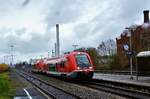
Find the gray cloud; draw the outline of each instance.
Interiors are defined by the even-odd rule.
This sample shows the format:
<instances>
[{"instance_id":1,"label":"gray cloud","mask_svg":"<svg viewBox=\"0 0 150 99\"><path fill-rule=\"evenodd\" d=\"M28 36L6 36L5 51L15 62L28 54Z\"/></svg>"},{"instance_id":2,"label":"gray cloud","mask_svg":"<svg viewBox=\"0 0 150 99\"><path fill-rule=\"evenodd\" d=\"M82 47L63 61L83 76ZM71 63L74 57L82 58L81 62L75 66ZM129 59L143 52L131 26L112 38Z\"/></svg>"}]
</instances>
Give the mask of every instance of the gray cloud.
<instances>
[{"instance_id":1,"label":"gray cloud","mask_svg":"<svg viewBox=\"0 0 150 99\"><path fill-rule=\"evenodd\" d=\"M30 0L25 0L22 4L23 8L24 7L29 4Z\"/></svg>"},{"instance_id":2,"label":"gray cloud","mask_svg":"<svg viewBox=\"0 0 150 99\"><path fill-rule=\"evenodd\" d=\"M48 50L48 44L50 40L50 35L47 33L43 34L35 33L29 33L28 34L27 29L23 28L13 31L10 30L11 29L3 29L2 28L1 33L3 36L0 37L1 41L0 44L1 42L0 52L9 53L10 53L10 45L14 44L14 50L22 54L32 53L43 52ZM10 32L11 31L11 33L9 34L6 32ZM8 35L5 35L6 34Z\"/></svg>"},{"instance_id":3,"label":"gray cloud","mask_svg":"<svg viewBox=\"0 0 150 99\"><path fill-rule=\"evenodd\" d=\"M46 51L47 48L48 50L48 42L50 38L49 36L45 35L39 35L35 33L33 37L32 35L32 38L28 41L22 41L24 40L14 38L13 42L17 43L16 44L16 45L15 49L19 52L23 54L30 53L42 52Z\"/></svg>"},{"instance_id":4,"label":"gray cloud","mask_svg":"<svg viewBox=\"0 0 150 99\"><path fill-rule=\"evenodd\" d=\"M0 49L0 53L9 53L9 44L14 43L15 45L15 50L25 56L26 54L33 53L39 53L43 52L47 50L51 51L54 47L55 39L55 24L59 23L61 28L65 28L64 30L60 28L60 32L61 50L63 51L70 50L74 49L72 47L73 44L77 44L84 47L91 46L96 47L100 42L109 38L113 38L118 37L125 27L127 27L133 24L142 24L143 20L143 10L148 9L150 10L149 0L120 0L86 0L86 2L83 0L46 0L42 1L38 0L32 0L32 2L29 0L9 0L8 3L3 0L0 0L1 5L0 10L1 19L3 19L3 16L7 16L8 20L11 19L11 15L8 13L17 13L16 22L22 18L22 13L28 17L29 16L28 20L31 20L27 23L32 27L29 22L36 18L43 18L42 23L44 25L46 25L45 31L41 32L36 32L30 30L26 27L21 26L16 28L9 26L9 21L8 24L9 28L7 27L0 27L0 34L1 34L0 38L1 40L0 45L1 45ZM27 14L22 12L28 12L32 11L37 13L26 15ZM27 6L29 3L29 6L22 9L18 9L22 3L22 6ZM38 26L35 28L34 26L34 30L38 30ZM20 21L17 23L21 24Z\"/></svg>"},{"instance_id":5,"label":"gray cloud","mask_svg":"<svg viewBox=\"0 0 150 99\"><path fill-rule=\"evenodd\" d=\"M79 45L84 46L89 46L94 45L92 46L97 46L100 41L111 38L114 38L120 35L120 34L124 29L124 28L133 24L137 24L136 22L138 21L139 22L138 24L142 23L141 15L142 17L143 15L143 10L146 9L150 9L150 5L148 0L144 1L144 2L140 0L131 0L133 1L126 0L120 1L120 0L100 1L95 0L92 6L89 6L89 8L94 6L98 6L96 10L97 14L98 13L92 20L88 21L85 23L78 24L73 26L73 33L76 34L72 37L69 38L71 38L76 42L80 41L79 42ZM56 24L57 23L63 24L74 23L78 21L80 21L80 17L82 16L86 6L85 5L88 5L90 1L89 0L83 3L84 2L79 2L84 5L80 5L79 6L78 2L74 2L65 0L63 3L64 3L64 5L60 5L60 2L55 2L54 5L56 4L57 5L52 7L53 11L51 13L51 9L46 19L48 23L47 23L48 28L50 28ZM65 49L67 48L67 44L70 46L72 45L67 42L68 41L64 39L63 40L63 41L68 43L65 44L64 43ZM74 6L71 8L78 8L76 9L69 9L70 6ZM92 14L92 12L88 12L84 14ZM102 9L103 5L105 5L104 8L103 7ZM92 44L91 45L87 45L90 44Z\"/></svg>"},{"instance_id":6,"label":"gray cloud","mask_svg":"<svg viewBox=\"0 0 150 99\"><path fill-rule=\"evenodd\" d=\"M74 22L82 13L82 10L83 12L86 4L86 2L85 1L77 0L62 0L64 1L58 0L54 0L52 4L50 5L52 6L47 7L48 9L47 8L48 12L46 13L48 13L46 17L47 27L50 28L56 24L58 24L56 23L62 24L70 22Z\"/></svg>"}]
</instances>

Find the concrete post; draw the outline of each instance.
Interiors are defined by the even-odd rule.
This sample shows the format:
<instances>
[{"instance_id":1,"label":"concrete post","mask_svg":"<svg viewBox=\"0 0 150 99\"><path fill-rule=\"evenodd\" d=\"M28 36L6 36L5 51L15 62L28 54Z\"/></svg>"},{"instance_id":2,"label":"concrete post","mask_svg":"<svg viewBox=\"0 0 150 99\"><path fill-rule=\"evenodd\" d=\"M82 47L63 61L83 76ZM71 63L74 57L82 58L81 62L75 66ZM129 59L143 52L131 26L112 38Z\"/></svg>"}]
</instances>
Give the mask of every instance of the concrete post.
<instances>
[{"instance_id":1,"label":"concrete post","mask_svg":"<svg viewBox=\"0 0 150 99\"><path fill-rule=\"evenodd\" d=\"M56 24L56 39L57 49L57 53L56 53L58 57L60 54L60 49L59 36L59 24Z\"/></svg>"}]
</instances>

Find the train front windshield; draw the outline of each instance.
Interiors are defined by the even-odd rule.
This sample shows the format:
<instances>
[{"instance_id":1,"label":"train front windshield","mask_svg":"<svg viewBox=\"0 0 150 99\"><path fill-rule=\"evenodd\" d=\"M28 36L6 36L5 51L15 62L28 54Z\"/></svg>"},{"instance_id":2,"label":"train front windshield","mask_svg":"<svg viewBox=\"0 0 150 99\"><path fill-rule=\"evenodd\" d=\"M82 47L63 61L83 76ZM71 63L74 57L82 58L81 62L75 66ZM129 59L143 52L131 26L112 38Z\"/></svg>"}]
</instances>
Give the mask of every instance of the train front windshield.
<instances>
[{"instance_id":1,"label":"train front windshield","mask_svg":"<svg viewBox=\"0 0 150 99\"><path fill-rule=\"evenodd\" d=\"M77 56L76 54L77 65L80 67L87 67L91 66L91 65L87 56L83 54L78 54Z\"/></svg>"}]
</instances>

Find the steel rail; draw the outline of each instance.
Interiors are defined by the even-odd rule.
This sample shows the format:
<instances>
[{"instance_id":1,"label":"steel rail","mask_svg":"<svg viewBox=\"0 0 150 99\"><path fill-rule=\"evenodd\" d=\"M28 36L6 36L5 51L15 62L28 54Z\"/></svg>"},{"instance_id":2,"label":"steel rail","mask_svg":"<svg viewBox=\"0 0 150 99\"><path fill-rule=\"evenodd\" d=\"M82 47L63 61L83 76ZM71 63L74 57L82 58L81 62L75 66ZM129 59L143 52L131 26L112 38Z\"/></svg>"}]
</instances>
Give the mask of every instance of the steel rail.
<instances>
[{"instance_id":1,"label":"steel rail","mask_svg":"<svg viewBox=\"0 0 150 99\"><path fill-rule=\"evenodd\" d=\"M63 90L52 85L45 81L41 79L36 77L36 76L29 74L26 73L22 71L17 71L18 74L23 77L35 86L41 90L49 96L53 98L54 99L64 99L62 98L67 99L83 99L79 96L77 96L69 92ZM57 91L58 91L58 97L56 94L52 93L48 90L47 91L48 87L52 87L53 88ZM60 97L60 94L64 94L62 95ZM43 87L44 86L46 87Z\"/></svg>"},{"instance_id":2,"label":"steel rail","mask_svg":"<svg viewBox=\"0 0 150 99\"><path fill-rule=\"evenodd\" d=\"M119 85L119 86L111 84L110 85L110 81L109 84L105 83L104 82L104 81L100 83L101 82L98 82L94 81L96 82L92 81L82 81L80 82L79 83L79 84L84 86L99 90L100 90L111 93L122 96L131 98L142 99L150 99L150 93L148 92L144 92L137 90L130 89L129 87L127 88L126 89L122 83L117 84ZM116 83L118 83L117 81Z\"/></svg>"}]
</instances>

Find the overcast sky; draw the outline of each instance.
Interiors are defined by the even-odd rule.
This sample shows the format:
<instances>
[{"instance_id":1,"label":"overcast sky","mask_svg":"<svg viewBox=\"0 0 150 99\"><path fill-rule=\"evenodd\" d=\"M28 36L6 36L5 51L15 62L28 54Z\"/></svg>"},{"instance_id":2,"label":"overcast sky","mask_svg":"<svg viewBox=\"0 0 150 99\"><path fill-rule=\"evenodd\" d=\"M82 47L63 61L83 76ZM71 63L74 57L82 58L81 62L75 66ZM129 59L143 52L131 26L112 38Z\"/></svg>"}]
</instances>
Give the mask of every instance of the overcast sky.
<instances>
[{"instance_id":1,"label":"overcast sky","mask_svg":"<svg viewBox=\"0 0 150 99\"><path fill-rule=\"evenodd\" d=\"M97 47L101 41L106 40L110 38L114 39L120 35L124 28L134 24L143 24L143 10L150 10L150 0L0 0L0 58L0 62L3 62L3 57L10 54L10 45L14 44L14 49L13 53L15 54L15 61L26 60L30 58L38 58L41 56L46 56L48 51L51 52L52 49L54 49L54 44L56 40L55 37L55 26L57 23L60 24L60 38L61 52L68 51L73 49L72 45L75 44L79 45L79 47Z\"/></svg>"}]
</instances>

